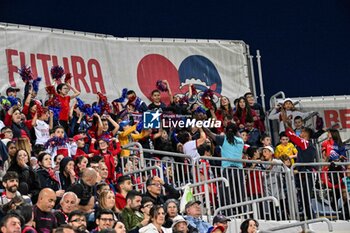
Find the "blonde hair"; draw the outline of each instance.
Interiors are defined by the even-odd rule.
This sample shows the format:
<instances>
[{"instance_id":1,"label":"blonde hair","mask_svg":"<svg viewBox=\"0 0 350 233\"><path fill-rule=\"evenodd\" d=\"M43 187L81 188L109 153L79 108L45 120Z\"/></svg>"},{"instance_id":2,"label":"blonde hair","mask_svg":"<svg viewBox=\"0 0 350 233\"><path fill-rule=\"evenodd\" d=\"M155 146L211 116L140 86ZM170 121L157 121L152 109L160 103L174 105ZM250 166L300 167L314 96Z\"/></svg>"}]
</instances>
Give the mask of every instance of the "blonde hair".
<instances>
[{"instance_id":1,"label":"blonde hair","mask_svg":"<svg viewBox=\"0 0 350 233\"><path fill-rule=\"evenodd\" d=\"M31 145L29 139L24 137L20 137L22 138L18 138L18 139L15 143L17 150L22 150L26 151L30 158L31 152Z\"/></svg>"},{"instance_id":2,"label":"blonde hair","mask_svg":"<svg viewBox=\"0 0 350 233\"><path fill-rule=\"evenodd\" d=\"M101 208L102 209L108 209L106 204L107 196L110 193L112 193L114 197L114 194L112 190L106 190L100 193L98 201ZM116 212L116 206L114 205L111 210L115 212Z\"/></svg>"}]
</instances>

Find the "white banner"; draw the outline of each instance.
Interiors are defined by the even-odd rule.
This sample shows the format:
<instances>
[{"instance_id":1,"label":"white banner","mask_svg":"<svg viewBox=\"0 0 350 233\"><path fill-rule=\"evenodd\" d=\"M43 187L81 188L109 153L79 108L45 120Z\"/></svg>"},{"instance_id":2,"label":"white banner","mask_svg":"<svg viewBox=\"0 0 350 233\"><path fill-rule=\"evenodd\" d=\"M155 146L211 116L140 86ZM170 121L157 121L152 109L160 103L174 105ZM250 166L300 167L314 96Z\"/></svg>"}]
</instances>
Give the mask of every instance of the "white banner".
<instances>
[{"instance_id":1,"label":"white banner","mask_svg":"<svg viewBox=\"0 0 350 233\"><path fill-rule=\"evenodd\" d=\"M219 95L224 95L230 97L231 101L249 91L249 81L247 73L247 60L245 54L245 46L244 42L226 41L215 41L177 40L123 39L112 37L93 36L88 34L58 31L37 28L19 27L0 25L0 75L1 79L0 92L5 96L5 91L10 85L23 88L24 84L16 70L25 64L31 66L34 74L44 79L40 84L39 95L42 99L45 95L44 88L52 82L49 74L52 65L62 65L66 72L71 72L73 77L72 85L82 92L80 98L87 102L92 102L96 100L96 93L100 92L107 95L109 102L121 96L121 89L126 88L134 91L142 98L147 100L152 90L156 89L156 81L165 79L169 81L173 94L187 92L189 83L194 83L196 88L200 91L210 87ZM162 97L166 98L166 94L162 92Z\"/></svg>"}]
</instances>

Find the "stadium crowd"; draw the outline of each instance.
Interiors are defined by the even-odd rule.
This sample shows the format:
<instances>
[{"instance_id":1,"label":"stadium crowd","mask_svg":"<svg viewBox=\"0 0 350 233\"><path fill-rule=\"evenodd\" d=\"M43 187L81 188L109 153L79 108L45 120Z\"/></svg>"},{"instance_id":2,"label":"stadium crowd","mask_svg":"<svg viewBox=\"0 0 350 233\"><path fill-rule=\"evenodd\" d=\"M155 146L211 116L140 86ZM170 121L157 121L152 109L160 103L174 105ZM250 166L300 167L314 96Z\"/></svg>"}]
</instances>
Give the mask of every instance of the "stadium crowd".
<instances>
[{"instance_id":1,"label":"stadium crowd","mask_svg":"<svg viewBox=\"0 0 350 233\"><path fill-rule=\"evenodd\" d=\"M67 73L63 82L64 70L58 66L51 69L53 83L45 88L47 95L47 99L37 99L39 80L32 77L29 67L23 67L18 71L25 84L22 101L17 96L21 89L9 87L1 98L0 128L1 132L0 151L0 176L4 190L1 197L1 232L71 232L201 232L226 232L230 219L222 214L215 216L212 224L202 218L203 203L194 199L186 203L184 211L180 212L180 199L182 194L175 186L176 175L162 179L155 175L147 177L144 186L140 186L140 181L136 175L123 175L127 172L132 172L133 168L120 165L125 163L132 152L122 147L131 142L139 142L144 148L188 154L192 160L205 164L211 170L210 166L219 166L223 175L232 183L233 177L240 177L240 181L231 186L243 185L246 177L239 169L228 175L224 173L225 169L236 168L250 168L267 170L272 174L280 171L278 166L228 161L217 162L201 160L201 155L234 159L260 160L273 162L279 160L289 167L296 162L310 163L317 160L317 152L310 139L328 130L328 139L322 144L324 161L338 161L346 159L345 148L336 129L321 129L315 134L312 129L303 126L303 120L308 114L296 110L291 99L286 99L269 114L269 119L280 121L280 142L274 147L264 125L265 114L260 104L256 103L252 93L246 93L231 104L230 98L221 95L216 104L214 91L206 90L199 98L193 98L198 94L194 85L190 85L188 95L173 95L169 83L165 80L158 81L155 90L150 93L152 102L148 105L132 90L124 89L121 97L109 103L103 94L98 92L96 102L87 104L79 98L80 92L70 84L71 76ZM183 115L198 120L214 119L221 122L221 127L215 128L171 128L149 129L143 128L143 121L140 117L140 113L157 110L163 113ZM304 204L307 217L311 218L309 193L312 187L303 188L300 202ZM325 183L329 185L338 185L341 199L342 190L350 188L350 171L337 184L331 183L325 176ZM253 219L248 219L242 223L241 232L257 232L258 222ZM164 159L162 154L144 153L144 157L156 160ZM161 92L167 92L171 100L168 106L161 101ZM173 156L170 160L186 164L185 159ZM257 184L251 191L258 195L262 192ZM217 198L215 185L210 188L213 199ZM324 169L347 169L335 165ZM297 168L301 171L314 169L306 166ZM266 184L272 191L275 183ZM241 201L242 195L237 195L237 202ZM281 194L270 193L272 195L281 198ZM196 182L196 176L187 181ZM213 171L207 171L210 179Z\"/></svg>"}]
</instances>

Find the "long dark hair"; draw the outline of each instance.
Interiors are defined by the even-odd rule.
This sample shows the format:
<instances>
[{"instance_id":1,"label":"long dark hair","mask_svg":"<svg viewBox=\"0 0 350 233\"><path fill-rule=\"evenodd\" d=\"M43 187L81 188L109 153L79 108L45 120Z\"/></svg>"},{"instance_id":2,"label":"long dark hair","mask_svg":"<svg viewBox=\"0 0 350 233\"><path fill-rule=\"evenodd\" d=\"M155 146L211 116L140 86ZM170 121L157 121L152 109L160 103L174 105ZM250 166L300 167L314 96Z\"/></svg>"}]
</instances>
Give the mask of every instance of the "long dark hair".
<instances>
[{"instance_id":1,"label":"long dark hair","mask_svg":"<svg viewBox=\"0 0 350 233\"><path fill-rule=\"evenodd\" d=\"M328 131L331 135L333 140L339 147L343 146L343 143L340 135L338 130L336 129L328 129Z\"/></svg>"},{"instance_id":2,"label":"long dark hair","mask_svg":"<svg viewBox=\"0 0 350 233\"><path fill-rule=\"evenodd\" d=\"M226 138L229 143L230 144L234 145L236 141L235 136L236 136L238 131L238 127L234 124L229 124L226 128Z\"/></svg>"},{"instance_id":3,"label":"long dark hair","mask_svg":"<svg viewBox=\"0 0 350 233\"><path fill-rule=\"evenodd\" d=\"M231 104L231 103L228 97L224 96L221 96L220 104L220 108L219 109L224 117L228 115L232 116L233 112L233 110ZM221 103L222 98L226 98L228 101L228 108L226 109Z\"/></svg>"},{"instance_id":4,"label":"long dark hair","mask_svg":"<svg viewBox=\"0 0 350 233\"><path fill-rule=\"evenodd\" d=\"M257 220L250 218L248 219L245 220L245 222L244 220L240 226L241 233L248 233L249 223L250 221L254 221L256 225L257 228L259 226L259 222L258 224Z\"/></svg>"},{"instance_id":5,"label":"long dark hair","mask_svg":"<svg viewBox=\"0 0 350 233\"><path fill-rule=\"evenodd\" d=\"M237 102L236 113L239 119L241 120L244 110L245 110L246 114L246 120L244 121L248 122L252 122L254 121L253 118L252 114L251 109L248 102L245 97L240 97ZM239 103L242 100L244 100L245 104L245 109L240 108Z\"/></svg>"}]
</instances>

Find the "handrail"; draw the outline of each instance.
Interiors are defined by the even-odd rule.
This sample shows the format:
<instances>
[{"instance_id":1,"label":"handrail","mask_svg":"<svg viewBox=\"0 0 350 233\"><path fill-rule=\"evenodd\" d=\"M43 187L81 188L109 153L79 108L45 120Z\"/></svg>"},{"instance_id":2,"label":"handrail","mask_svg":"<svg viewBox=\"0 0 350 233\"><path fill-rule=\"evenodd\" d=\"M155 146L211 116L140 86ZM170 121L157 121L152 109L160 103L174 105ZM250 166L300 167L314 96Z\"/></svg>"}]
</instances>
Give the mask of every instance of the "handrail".
<instances>
[{"instance_id":1,"label":"handrail","mask_svg":"<svg viewBox=\"0 0 350 233\"><path fill-rule=\"evenodd\" d=\"M160 177L163 181L164 180L164 176L162 168L158 166L152 166L150 167L146 167L142 169L131 171L132 172L123 173L123 175L129 175L137 173L139 173L151 170L156 169L159 171Z\"/></svg>"},{"instance_id":2,"label":"handrail","mask_svg":"<svg viewBox=\"0 0 350 233\"><path fill-rule=\"evenodd\" d=\"M333 163L335 164L336 165L350 165L350 162L335 162L329 163L331 162L316 162L312 163L294 163L291 167L290 169L293 170L296 168L294 167L303 166L307 167L310 166L308 167L315 166L328 166L332 164Z\"/></svg>"},{"instance_id":3,"label":"handrail","mask_svg":"<svg viewBox=\"0 0 350 233\"><path fill-rule=\"evenodd\" d=\"M144 167L146 166L144 158L143 150L144 152L144 150L142 146L139 142L132 142L127 144L123 146L122 145L122 149L126 149L131 150L133 149L129 147L137 146L138 148L139 153L140 151L140 157L141 163L143 168Z\"/></svg>"},{"instance_id":4,"label":"handrail","mask_svg":"<svg viewBox=\"0 0 350 233\"><path fill-rule=\"evenodd\" d=\"M285 98L285 93L282 91L280 91L270 97L270 110L272 109L274 104L276 103L272 102L273 100L275 101L277 96L281 95L284 100Z\"/></svg>"},{"instance_id":5,"label":"handrail","mask_svg":"<svg viewBox=\"0 0 350 233\"><path fill-rule=\"evenodd\" d=\"M148 149L142 148L143 152L158 154L160 154L165 155L178 157L185 158L189 159L191 162L191 164L193 164L193 160L191 156L189 155L184 154L180 153L165 151L150 149ZM141 149L137 148L127 148L130 150L138 151Z\"/></svg>"},{"instance_id":6,"label":"handrail","mask_svg":"<svg viewBox=\"0 0 350 233\"><path fill-rule=\"evenodd\" d=\"M318 222L325 222L327 223L329 232L333 232L333 226L329 219L325 218L317 218L319 219L314 219L301 222L291 223L285 224L287 225L282 225L270 228L271 229L263 230L259 230L259 233L267 233L274 232L274 231L286 229L295 227L300 226L305 226L308 224L310 224Z\"/></svg>"},{"instance_id":7,"label":"handrail","mask_svg":"<svg viewBox=\"0 0 350 233\"><path fill-rule=\"evenodd\" d=\"M232 209L238 207L244 206L249 204L253 204L266 201L273 201L275 205L275 206L279 206L279 202L277 198L272 196L266 196L268 197L264 197L251 200L234 204L221 207L217 208L214 213L214 216L216 216L219 212L223 210Z\"/></svg>"},{"instance_id":8,"label":"handrail","mask_svg":"<svg viewBox=\"0 0 350 233\"><path fill-rule=\"evenodd\" d=\"M223 181L224 182L226 187L229 187L229 182L226 178L222 177L218 177L220 178L214 178L209 180L198 182L197 182L194 184L189 184L190 189L191 188L199 186L206 184L212 183L220 181ZM185 187L180 187L176 188L176 189L180 190L184 188Z\"/></svg>"}]
</instances>

